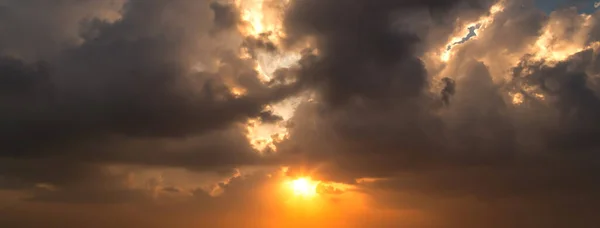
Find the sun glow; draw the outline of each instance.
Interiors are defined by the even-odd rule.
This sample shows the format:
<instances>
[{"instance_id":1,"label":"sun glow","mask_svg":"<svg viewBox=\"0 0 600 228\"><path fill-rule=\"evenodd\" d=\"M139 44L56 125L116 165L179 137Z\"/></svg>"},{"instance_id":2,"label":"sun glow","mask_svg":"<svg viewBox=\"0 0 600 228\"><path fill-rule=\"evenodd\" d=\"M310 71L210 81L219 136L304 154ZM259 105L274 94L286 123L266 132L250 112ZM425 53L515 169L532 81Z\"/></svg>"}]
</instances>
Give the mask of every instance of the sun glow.
<instances>
[{"instance_id":1,"label":"sun glow","mask_svg":"<svg viewBox=\"0 0 600 228\"><path fill-rule=\"evenodd\" d=\"M307 198L315 196L317 193L317 187L320 183L316 181L314 181L309 177L301 177L296 179L289 182L288 184L294 195Z\"/></svg>"}]
</instances>

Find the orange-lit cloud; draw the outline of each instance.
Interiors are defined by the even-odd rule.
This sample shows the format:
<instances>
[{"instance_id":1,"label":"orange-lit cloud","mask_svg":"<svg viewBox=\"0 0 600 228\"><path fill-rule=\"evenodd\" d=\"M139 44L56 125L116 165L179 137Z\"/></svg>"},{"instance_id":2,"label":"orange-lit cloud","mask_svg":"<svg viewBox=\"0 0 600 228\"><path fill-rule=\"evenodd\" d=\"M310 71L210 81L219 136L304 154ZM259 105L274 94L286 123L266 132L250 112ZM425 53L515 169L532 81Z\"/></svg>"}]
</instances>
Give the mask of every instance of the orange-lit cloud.
<instances>
[{"instance_id":1,"label":"orange-lit cloud","mask_svg":"<svg viewBox=\"0 0 600 228\"><path fill-rule=\"evenodd\" d=\"M351 0L139 0L56 2L7 0L0 5L0 125L0 227L244 227L333 227L496 228L597 227L600 184L596 136L600 134L599 13L582 13L575 8L561 7L548 14L538 9L533 0L429 0Z\"/></svg>"},{"instance_id":2,"label":"orange-lit cloud","mask_svg":"<svg viewBox=\"0 0 600 228\"><path fill-rule=\"evenodd\" d=\"M492 23L497 14L503 12L506 2L507 1L501 0L491 6L489 10L489 14L481 17L475 21L466 23L456 28L454 34L450 38L446 45L444 50L441 51L440 58L441 61L446 62L452 58L453 54L453 47L462 43L466 42L470 39L477 39L478 33L485 32L486 28ZM469 29L473 29L473 37L469 37Z\"/></svg>"},{"instance_id":3,"label":"orange-lit cloud","mask_svg":"<svg viewBox=\"0 0 600 228\"><path fill-rule=\"evenodd\" d=\"M236 0L234 3L235 7L239 10L241 23L238 26L242 35L248 39L256 39L274 46L277 50L250 49L247 47L240 49L242 58L251 59L254 63L254 68L259 75L262 82L268 85L274 78L274 72L278 69L292 67L300 60L301 55L298 50L291 50L281 49L281 40L286 37L283 26L283 19L285 10L289 5L289 1L257 0ZM274 143L283 139L286 135L287 131L284 125L289 118L289 114L284 117L282 123L263 123L258 120L249 120L247 124L247 136L254 148L260 151L270 150L271 151L276 151L276 147ZM297 98L293 98L271 106L273 112L279 115L286 113L293 112Z\"/></svg>"}]
</instances>

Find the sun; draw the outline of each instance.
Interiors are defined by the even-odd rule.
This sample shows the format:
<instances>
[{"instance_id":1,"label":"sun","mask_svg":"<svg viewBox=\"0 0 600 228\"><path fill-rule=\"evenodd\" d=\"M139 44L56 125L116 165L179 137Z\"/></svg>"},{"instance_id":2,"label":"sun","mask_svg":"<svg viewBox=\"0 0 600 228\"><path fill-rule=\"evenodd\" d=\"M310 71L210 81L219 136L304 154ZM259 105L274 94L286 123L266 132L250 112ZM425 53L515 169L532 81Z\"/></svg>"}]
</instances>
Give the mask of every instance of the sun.
<instances>
[{"instance_id":1,"label":"sun","mask_svg":"<svg viewBox=\"0 0 600 228\"><path fill-rule=\"evenodd\" d=\"M317 187L319 183L319 182L314 181L309 177L301 177L296 179L289 182L290 187L293 192L296 196L307 197L312 197L316 195L317 193Z\"/></svg>"}]
</instances>

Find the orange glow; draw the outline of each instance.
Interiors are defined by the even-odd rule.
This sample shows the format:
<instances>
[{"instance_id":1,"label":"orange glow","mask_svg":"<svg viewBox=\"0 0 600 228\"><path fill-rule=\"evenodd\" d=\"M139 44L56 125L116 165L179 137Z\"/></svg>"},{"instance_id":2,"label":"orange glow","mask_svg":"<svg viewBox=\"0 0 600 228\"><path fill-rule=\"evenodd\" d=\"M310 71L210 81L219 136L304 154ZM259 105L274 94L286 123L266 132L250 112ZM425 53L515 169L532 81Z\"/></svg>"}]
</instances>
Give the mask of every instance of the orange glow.
<instances>
[{"instance_id":1,"label":"orange glow","mask_svg":"<svg viewBox=\"0 0 600 228\"><path fill-rule=\"evenodd\" d=\"M544 28L542 34L535 43L532 48L534 53L533 58L536 61L544 60L546 65L553 66L557 63L565 60L577 53L587 49L595 49L600 46L600 42L587 43L589 35L593 27L592 25L593 19L591 15L582 14L577 17L581 22L579 28L573 32L570 27L564 25L561 19L552 19Z\"/></svg>"},{"instance_id":2,"label":"orange glow","mask_svg":"<svg viewBox=\"0 0 600 228\"><path fill-rule=\"evenodd\" d=\"M231 90L230 91L233 96L237 98L241 97L245 95L246 95L247 91L245 88L239 87L233 87L229 89Z\"/></svg>"},{"instance_id":3,"label":"orange glow","mask_svg":"<svg viewBox=\"0 0 600 228\"><path fill-rule=\"evenodd\" d=\"M523 103L524 101L524 95L521 93L509 93L509 94L512 98L512 103L515 105L519 105Z\"/></svg>"},{"instance_id":4,"label":"orange glow","mask_svg":"<svg viewBox=\"0 0 600 228\"><path fill-rule=\"evenodd\" d=\"M296 179L289 182L289 185L294 194L294 195L304 197L312 197L316 195L317 193L317 187L319 183L320 182L314 181L309 177L301 177Z\"/></svg>"}]
</instances>

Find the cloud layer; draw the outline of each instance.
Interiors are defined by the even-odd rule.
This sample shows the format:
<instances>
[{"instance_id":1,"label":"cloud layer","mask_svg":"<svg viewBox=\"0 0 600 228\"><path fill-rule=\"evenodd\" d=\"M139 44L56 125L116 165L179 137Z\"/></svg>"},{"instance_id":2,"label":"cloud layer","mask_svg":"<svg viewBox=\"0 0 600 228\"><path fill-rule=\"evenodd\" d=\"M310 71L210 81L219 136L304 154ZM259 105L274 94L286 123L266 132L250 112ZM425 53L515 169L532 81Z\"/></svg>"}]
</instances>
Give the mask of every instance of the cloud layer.
<instances>
[{"instance_id":1,"label":"cloud layer","mask_svg":"<svg viewBox=\"0 0 600 228\"><path fill-rule=\"evenodd\" d=\"M600 132L599 13L581 14L574 8L559 8L549 14L537 9L533 1L437 0L404 1L328 0L252 1L164 0L63 1L53 4L36 0L20 1L0 1L0 90L0 198L0 224L9 227L131 227L469 227L597 227L600 184L599 144L595 138ZM322 181L320 200L301 208L290 200L280 185L292 176L305 174ZM257 149L255 134L270 134L265 149ZM282 64L282 57L299 60L297 64ZM282 108L281 101L298 101L291 107ZM285 133L264 130L280 127Z\"/></svg>"}]
</instances>

